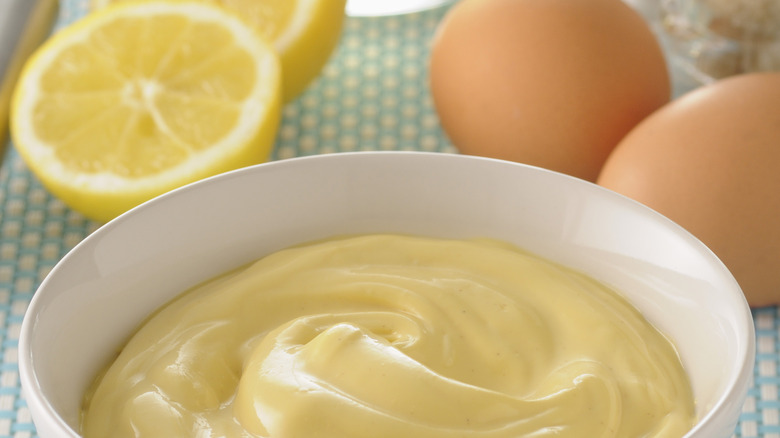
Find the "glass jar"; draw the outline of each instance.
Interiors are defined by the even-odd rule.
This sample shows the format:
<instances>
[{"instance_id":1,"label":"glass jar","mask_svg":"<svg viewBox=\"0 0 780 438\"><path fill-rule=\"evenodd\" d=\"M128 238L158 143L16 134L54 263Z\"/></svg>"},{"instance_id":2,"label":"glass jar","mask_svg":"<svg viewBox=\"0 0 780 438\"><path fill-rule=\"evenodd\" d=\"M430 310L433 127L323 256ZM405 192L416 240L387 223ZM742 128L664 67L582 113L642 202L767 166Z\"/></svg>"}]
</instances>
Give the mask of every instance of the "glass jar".
<instances>
[{"instance_id":1,"label":"glass jar","mask_svg":"<svg viewBox=\"0 0 780 438\"><path fill-rule=\"evenodd\" d=\"M348 0L346 7L346 15L358 17L379 16L397 15L422 11L446 5L456 0Z\"/></svg>"},{"instance_id":2,"label":"glass jar","mask_svg":"<svg viewBox=\"0 0 780 438\"><path fill-rule=\"evenodd\" d=\"M668 37L673 58L685 72L701 83L705 83L736 74L763 71L780 71L780 0L661 0L663 27Z\"/></svg>"}]
</instances>

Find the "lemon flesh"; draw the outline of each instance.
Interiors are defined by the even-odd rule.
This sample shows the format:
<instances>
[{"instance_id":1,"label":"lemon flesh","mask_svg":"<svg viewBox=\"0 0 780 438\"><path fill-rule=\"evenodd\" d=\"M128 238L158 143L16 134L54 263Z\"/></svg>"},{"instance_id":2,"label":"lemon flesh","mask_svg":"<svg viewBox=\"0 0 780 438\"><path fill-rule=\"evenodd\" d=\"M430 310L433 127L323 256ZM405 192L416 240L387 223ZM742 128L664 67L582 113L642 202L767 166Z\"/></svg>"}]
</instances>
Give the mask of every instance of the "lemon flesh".
<instances>
[{"instance_id":1,"label":"lemon flesh","mask_svg":"<svg viewBox=\"0 0 780 438\"><path fill-rule=\"evenodd\" d=\"M34 54L23 70L13 98L11 129L14 144L26 163L48 189L75 210L94 220L105 222L140 203L179 186L214 174L264 161L270 153L280 116L281 83L280 64L274 48L240 19L214 5L197 2L152 1L117 5L92 14L57 33Z\"/></svg>"},{"instance_id":2,"label":"lemon flesh","mask_svg":"<svg viewBox=\"0 0 780 438\"><path fill-rule=\"evenodd\" d=\"M289 102L299 96L318 76L337 46L342 31L345 14L346 0L206 0L219 4L234 12L252 26L272 43L280 56L284 76L283 87L283 102ZM96 10L113 3L124 2L129 0L92 0L91 7Z\"/></svg>"}]
</instances>

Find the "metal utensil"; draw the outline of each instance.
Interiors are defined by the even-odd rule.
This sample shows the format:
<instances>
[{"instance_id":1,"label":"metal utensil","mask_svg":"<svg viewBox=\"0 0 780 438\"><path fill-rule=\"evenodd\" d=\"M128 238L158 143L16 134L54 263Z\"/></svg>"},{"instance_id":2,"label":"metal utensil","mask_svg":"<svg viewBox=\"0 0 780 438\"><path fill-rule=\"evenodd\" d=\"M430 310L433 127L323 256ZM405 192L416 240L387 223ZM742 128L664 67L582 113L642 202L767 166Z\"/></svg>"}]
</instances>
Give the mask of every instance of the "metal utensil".
<instances>
[{"instance_id":1,"label":"metal utensil","mask_svg":"<svg viewBox=\"0 0 780 438\"><path fill-rule=\"evenodd\" d=\"M19 74L26 60L50 33L56 15L58 0L0 0L0 163L1 163L8 134L9 120L9 111L11 96Z\"/></svg>"}]
</instances>

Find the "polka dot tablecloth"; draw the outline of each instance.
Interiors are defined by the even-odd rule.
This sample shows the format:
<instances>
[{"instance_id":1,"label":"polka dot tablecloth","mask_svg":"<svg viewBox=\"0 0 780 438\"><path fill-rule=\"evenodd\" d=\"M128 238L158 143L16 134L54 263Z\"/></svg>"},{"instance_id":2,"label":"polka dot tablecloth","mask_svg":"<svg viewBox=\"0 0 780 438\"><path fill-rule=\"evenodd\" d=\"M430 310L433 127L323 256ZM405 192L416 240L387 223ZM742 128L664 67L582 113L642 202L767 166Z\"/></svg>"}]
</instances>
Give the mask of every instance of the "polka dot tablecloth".
<instances>
[{"instance_id":1,"label":"polka dot tablecloth","mask_svg":"<svg viewBox=\"0 0 780 438\"><path fill-rule=\"evenodd\" d=\"M340 45L318 80L299 98L285 107L272 159L277 160L304 155L366 150L421 150L447 153L455 151L441 131L427 88L427 58L430 40L445 10L440 9L403 16L378 18L348 18ZM29 172L9 142L0 171L0 345L3 351L0 369L0 438L37 436L20 390L17 363L17 346L22 318L37 286L61 257L99 226L69 209L46 191ZM735 437L780 437L780 403L778 396L780 351L778 352L779 316L776 308L754 310L758 340L754 381ZM55 30L72 22L87 13L86 0L62 0Z\"/></svg>"}]
</instances>

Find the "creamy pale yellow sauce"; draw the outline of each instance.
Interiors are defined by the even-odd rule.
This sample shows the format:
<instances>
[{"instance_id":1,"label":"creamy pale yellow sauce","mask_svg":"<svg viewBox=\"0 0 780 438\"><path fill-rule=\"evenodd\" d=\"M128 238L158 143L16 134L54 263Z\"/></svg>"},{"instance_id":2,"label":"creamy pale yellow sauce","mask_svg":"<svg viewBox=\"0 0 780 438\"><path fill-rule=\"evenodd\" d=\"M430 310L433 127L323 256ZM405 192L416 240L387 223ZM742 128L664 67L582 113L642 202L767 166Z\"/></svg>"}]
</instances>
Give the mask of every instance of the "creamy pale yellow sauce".
<instances>
[{"instance_id":1,"label":"creamy pale yellow sauce","mask_svg":"<svg viewBox=\"0 0 780 438\"><path fill-rule=\"evenodd\" d=\"M139 329L86 398L82 432L86 438L159 437L389 438L488 437L682 437L695 422L691 387L672 344L619 295L592 279L499 242L483 240L441 240L393 235L371 235L332 240L281 251L189 291L156 313Z\"/></svg>"}]
</instances>

